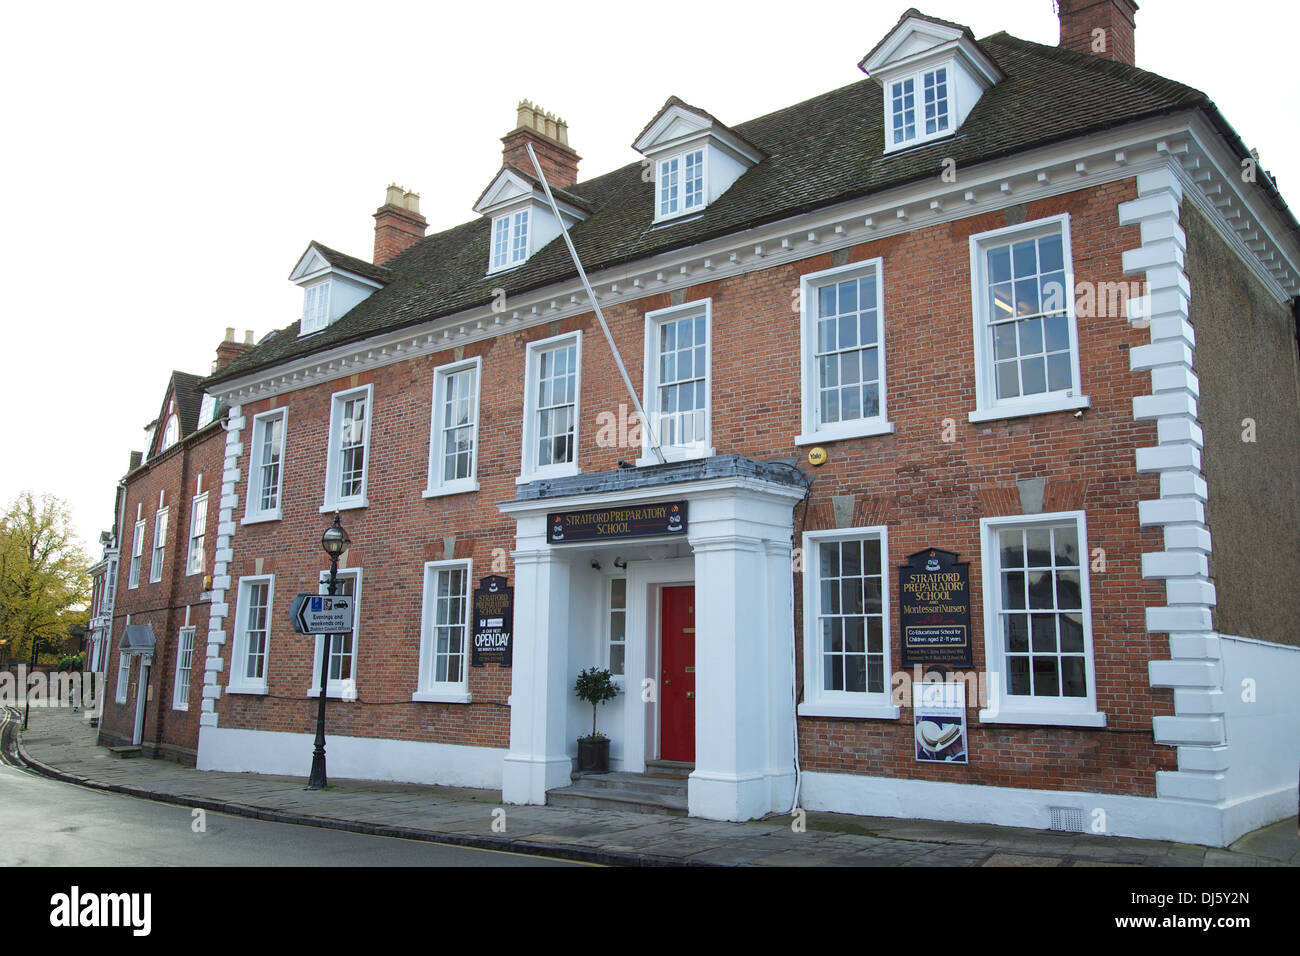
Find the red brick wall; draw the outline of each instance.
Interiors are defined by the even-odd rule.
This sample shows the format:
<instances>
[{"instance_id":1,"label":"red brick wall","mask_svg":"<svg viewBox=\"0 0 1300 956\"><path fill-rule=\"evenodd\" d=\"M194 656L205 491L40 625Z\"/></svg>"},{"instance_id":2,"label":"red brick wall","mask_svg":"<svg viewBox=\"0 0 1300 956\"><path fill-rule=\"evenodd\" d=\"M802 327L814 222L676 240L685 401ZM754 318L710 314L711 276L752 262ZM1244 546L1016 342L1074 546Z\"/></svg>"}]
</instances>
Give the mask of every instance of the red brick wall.
<instances>
[{"instance_id":1,"label":"red brick wall","mask_svg":"<svg viewBox=\"0 0 1300 956\"><path fill-rule=\"evenodd\" d=\"M972 561L971 591L980 594L978 519L1017 510L1016 478L1046 477L1045 510L1087 509L1088 546L1106 548L1108 569L1091 577L1098 705L1110 718L1106 730L980 728L972 711L970 768L917 765L906 721L802 719L800 756L806 769L1152 795L1155 769L1173 769L1174 751L1151 744L1151 717L1172 711L1170 693L1148 688L1145 662L1168 651L1143 629L1143 606L1161 603L1162 587L1139 577L1140 554L1160 549L1160 533L1138 528L1136 501L1158 495L1157 479L1134 473L1133 448L1156 443L1154 425L1133 423L1130 398L1147 390L1145 376L1128 372L1128 349L1147 337L1116 317L1079 320L1083 386L1093 406L1080 420L1066 412L974 426L966 418L975 407L968 237L1008 223L1001 211L852 247L850 262L882 257L891 435L828 443L829 461L817 471L810 514L827 514L832 494L871 496L890 525L890 563L925 546L945 547ZM313 591L326 561L318 540L330 517L320 513L330 394L366 382L375 386L367 508L343 513L354 545L346 563L363 568L356 702L331 703L331 733L506 747L510 672L495 665L470 670L471 705L411 703L417 684L423 561L443 558L443 536L457 535L456 556L472 555L476 580L513 546L514 525L495 505L514 496L520 451L521 388L526 342L577 329L584 330L578 461L584 473L611 469L638 450L596 446L597 416L630 403L593 315L589 314L465 347L464 356L483 356L477 493L425 500L433 368L458 358L451 350L243 406L247 421L276 402L289 407L282 521L238 527L231 581L260 570L276 575L268 696L226 695L217 705L222 726L308 733L314 726L314 705L303 696L310 683L313 639L292 634L284 621L288 602L297 591ZM717 451L760 459L806 455L792 440L800 431L799 316L790 308L800 275L832 266L827 254L747 275L702 283L687 290L686 301L713 297L713 438ZM1118 227L1116 205L1137 195L1132 180L1028 204L1027 220L1070 212L1076 279L1122 282L1121 251L1141 244L1138 229ZM605 313L634 383L642 383L644 312L670 305L668 293L609 308ZM945 418L956 421L957 441L940 441ZM251 434L245 430L241 473L246 475ZM971 624L978 635L984 625L976 605ZM382 600L387 610L381 619L368 610ZM237 592L231 587L231 632ZM247 485L241 479L239 517ZM900 657L896 632L891 657Z\"/></svg>"},{"instance_id":2,"label":"red brick wall","mask_svg":"<svg viewBox=\"0 0 1300 956\"><path fill-rule=\"evenodd\" d=\"M205 578L211 571L217 529L225 432L215 425L174 446L131 477L127 483L122 555L119 562L111 651L107 667L104 709L101 724L101 743L130 744L133 735L140 668L139 660L132 661L131 685L125 704L115 702L121 641L126 623L152 625L157 645L147 683L153 696L146 704L141 745L159 754L192 762L196 752L210 605L202 599ZM199 474L208 499L203 573L186 575L192 506ZM196 628L187 711L173 709L179 631L185 624L187 606L190 625ZM149 575L159 490L169 511L161 581L150 583ZM137 504L142 504L145 534L138 588L127 589Z\"/></svg>"}]
</instances>

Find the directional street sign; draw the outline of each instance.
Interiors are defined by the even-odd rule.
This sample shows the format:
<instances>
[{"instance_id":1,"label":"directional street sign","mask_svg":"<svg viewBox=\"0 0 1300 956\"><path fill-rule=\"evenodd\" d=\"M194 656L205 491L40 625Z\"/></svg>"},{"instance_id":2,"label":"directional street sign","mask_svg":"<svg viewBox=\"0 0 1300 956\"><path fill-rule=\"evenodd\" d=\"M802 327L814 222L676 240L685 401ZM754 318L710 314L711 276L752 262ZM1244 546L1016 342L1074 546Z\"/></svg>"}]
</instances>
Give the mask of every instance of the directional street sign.
<instances>
[{"instance_id":1,"label":"directional street sign","mask_svg":"<svg viewBox=\"0 0 1300 956\"><path fill-rule=\"evenodd\" d=\"M353 599L349 596L331 596L306 593L295 596L291 609L291 619L296 632L302 634L337 634L350 632L353 627Z\"/></svg>"}]
</instances>

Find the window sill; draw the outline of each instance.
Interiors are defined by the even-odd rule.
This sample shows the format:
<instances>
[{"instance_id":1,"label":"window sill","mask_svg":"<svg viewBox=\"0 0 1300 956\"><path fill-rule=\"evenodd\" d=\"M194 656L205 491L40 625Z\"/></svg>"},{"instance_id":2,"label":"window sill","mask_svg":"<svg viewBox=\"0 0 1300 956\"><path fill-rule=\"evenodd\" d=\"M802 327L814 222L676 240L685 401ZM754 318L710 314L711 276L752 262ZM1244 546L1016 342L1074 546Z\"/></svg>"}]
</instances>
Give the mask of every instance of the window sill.
<instances>
[{"instance_id":1,"label":"window sill","mask_svg":"<svg viewBox=\"0 0 1300 956\"><path fill-rule=\"evenodd\" d=\"M711 457L716 456L716 449L712 447L699 449L690 449L678 447L661 447L660 451L664 454L665 463L669 464L687 461L700 460ZM647 450L634 463L637 468L660 464L659 459Z\"/></svg>"},{"instance_id":2,"label":"window sill","mask_svg":"<svg viewBox=\"0 0 1300 956\"><path fill-rule=\"evenodd\" d=\"M225 689L227 694L241 694L265 696L269 694L268 686L262 685L228 685Z\"/></svg>"},{"instance_id":3,"label":"window sill","mask_svg":"<svg viewBox=\"0 0 1300 956\"><path fill-rule=\"evenodd\" d=\"M335 688L330 688L327 693L327 700L338 700L350 702L355 702L359 700L359 696L355 693L346 696L341 689ZM313 687L306 692L306 696L315 699L320 697L319 688Z\"/></svg>"},{"instance_id":4,"label":"window sill","mask_svg":"<svg viewBox=\"0 0 1300 956\"><path fill-rule=\"evenodd\" d=\"M878 418L824 426L796 436L795 445L811 445L848 439L875 436L894 433L894 423Z\"/></svg>"},{"instance_id":5,"label":"window sill","mask_svg":"<svg viewBox=\"0 0 1300 956\"><path fill-rule=\"evenodd\" d=\"M419 691L411 695L412 701L419 702L450 703L467 704L472 702L472 695L466 691L455 692L451 691L444 692L430 691Z\"/></svg>"},{"instance_id":6,"label":"window sill","mask_svg":"<svg viewBox=\"0 0 1300 956\"><path fill-rule=\"evenodd\" d=\"M324 514L328 514L337 511L354 510L368 507L368 500L364 498L342 502L327 502L321 506L319 513Z\"/></svg>"},{"instance_id":7,"label":"window sill","mask_svg":"<svg viewBox=\"0 0 1300 956\"><path fill-rule=\"evenodd\" d=\"M551 471L537 471L521 475L514 480L517 485L522 485L541 480L548 480L581 474L581 469L573 465Z\"/></svg>"},{"instance_id":8,"label":"window sill","mask_svg":"<svg viewBox=\"0 0 1300 956\"><path fill-rule=\"evenodd\" d=\"M277 509L276 511L257 514L246 514L241 521L241 525L248 525L280 520L282 519L282 513Z\"/></svg>"},{"instance_id":9,"label":"window sill","mask_svg":"<svg viewBox=\"0 0 1300 956\"><path fill-rule=\"evenodd\" d=\"M421 493L425 499L475 492L479 490L479 484L476 478L463 480L437 487L429 487Z\"/></svg>"},{"instance_id":10,"label":"window sill","mask_svg":"<svg viewBox=\"0 0 1300 956\"><path fill-rule=\"evenodd\" d=\"M806 701L799 704L797 709L798 717L818 717L872 719L900 719L900 708L889 704L868 702L852 703Z\"/></svg>"},{"instance_id":11,"label":"window sill","mask_svg":"<svg viewBox=\"0 0 1300 956\"><path fill-rule=\"evenodd\" d=\"M189 709L187 704L182 706L173 705L173 711L188 712Z\"/></svg>"},{"instance_id":12,"label":"window sill","mask_svg":"<svg viewBox=\"0 0 1300 956\"><path fill-rule=\"evenodd\" d=\"M975 423L1057 412L1078 410L1091 407L1088 396L1063 396L1040 397L1032 401L978 409L968 415L969 421Z\"/></svg>"},{"instance_id":13,"label":"window sill","mask_svg":"<svg viewBox=\"0 0 1300 956\"><path fill-rule=\"evenodd\" d=\"M980 724L1002 724L1023 725L1068 726L1091 728L1104 728L1107 722L1106 713L1097 711L1073 712L1042 710L1010 710L1002 709L994 710L984 709L979 712Z\"/></svg>"},{"instance_id":14,"label":"window sill","mask_svg":"<svg viewBox=\"0 0 1300 956\"><path fill-rule=\"evenodd\" d=\"M901 143L886 146L882 155L894 155L952 138L958 132L955 127L947 131L926 136L918 136ZM948 121L952 122L951 114ZM887 124L890 117L886 116ZM888 130L892 135L892 129Z\"/></svg>"}]
</instances>

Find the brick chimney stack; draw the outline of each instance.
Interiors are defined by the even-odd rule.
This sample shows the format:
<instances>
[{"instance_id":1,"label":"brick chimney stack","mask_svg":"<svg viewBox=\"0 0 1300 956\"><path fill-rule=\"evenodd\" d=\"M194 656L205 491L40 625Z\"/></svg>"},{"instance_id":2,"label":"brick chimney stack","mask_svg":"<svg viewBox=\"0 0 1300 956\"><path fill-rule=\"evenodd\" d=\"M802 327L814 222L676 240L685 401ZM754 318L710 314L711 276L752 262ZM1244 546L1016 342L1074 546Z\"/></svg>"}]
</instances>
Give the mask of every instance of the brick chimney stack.
<instances>
[{"instance_id":1,"label":"brick chimney stack","mask_svg":"<svg viewBox=\"0 0 1300 956\"><path fill-rule=\"evenodd\" d=\"M213 373L221 370L230 364L236 358L253 347L253 330L246 330L243 343L235 341L235 329L227 326L225 338L218 346L216 352L216 360L213 367Z\"/></svg>"},{"instance_id":2,"label":"brick chimney stack","mask_svg":"<svg viewBox=\"0 0 1300 956\"><path fill-rule=\"evenodd\" d=\"M1057 0L1060 30L1059 46L1065 49L1094 55L1135 66L1135 14L1139 6L1132 0Z\"/></svg>"},{"instance_id":3,"label":"brick chimney stack","mask_svg":"<svg viewBox=\"0 0 1300 956\"><path fill-rule=\"evenodd\" d=\"M567 123L526 100L521 100L517 108L517 127L503 138L503 162L535 175L533 165L526 151L526 144L531 143L548 182L552 187L567 188L577 183L578 164L582 158L569 147Z\"/></svg>"},{"instance_id":4,"label":"brick chimney stack","mask_svg":"<svg viewBox=\"0 0 1300 956\"><path fill-rule=\"evenodd\" d=\"M385 203L375 213L375 238L373 260L374 265L383 265L425 236L428 221L419 211L419 194L392 184L387 189Z\"/></svg>"}]
</instances>

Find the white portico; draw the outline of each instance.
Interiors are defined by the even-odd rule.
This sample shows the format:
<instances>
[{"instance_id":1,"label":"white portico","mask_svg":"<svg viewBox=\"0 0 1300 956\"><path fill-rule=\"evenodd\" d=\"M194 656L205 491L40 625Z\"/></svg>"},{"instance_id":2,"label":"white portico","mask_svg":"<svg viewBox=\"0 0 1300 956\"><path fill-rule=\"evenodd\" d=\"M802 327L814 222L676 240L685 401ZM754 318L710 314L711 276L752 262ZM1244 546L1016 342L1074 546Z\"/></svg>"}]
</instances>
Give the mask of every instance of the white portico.
<instances>
[{"instance_id":1,"label":"white portico","mask_svg":"<svg viewBox=\"0 0 1300 956\"><path fill-rule=\"evenodd\" d=\"M692 725L694 765L687 784L690 815L723 820L745 820L790 807L793 798L794 754L792 530L794 506L804 497L806 478L792 464L757 462L735 456L718 456L698 461L537 481L520 487L517 499L499 506L517 521L510 749L504 759L503 796L508 803L544 804L548 790L569 785L578 736L591 730L591 712L572 693L578 670L609 664L610 582L621 577L626 631L623 647L623 694L599 711L600 730L611 736L615 767L638 773L668 750L669 737ZM686 502L685 533L551 543L547 515L669 502ZM682 652L694 663L672 671L671 618L688 614L676 632L694 633L693 645ZM689 670L692 692L660 685ZM667 711L685 704L688 714Z\"/></svg>"}]
</instances>

